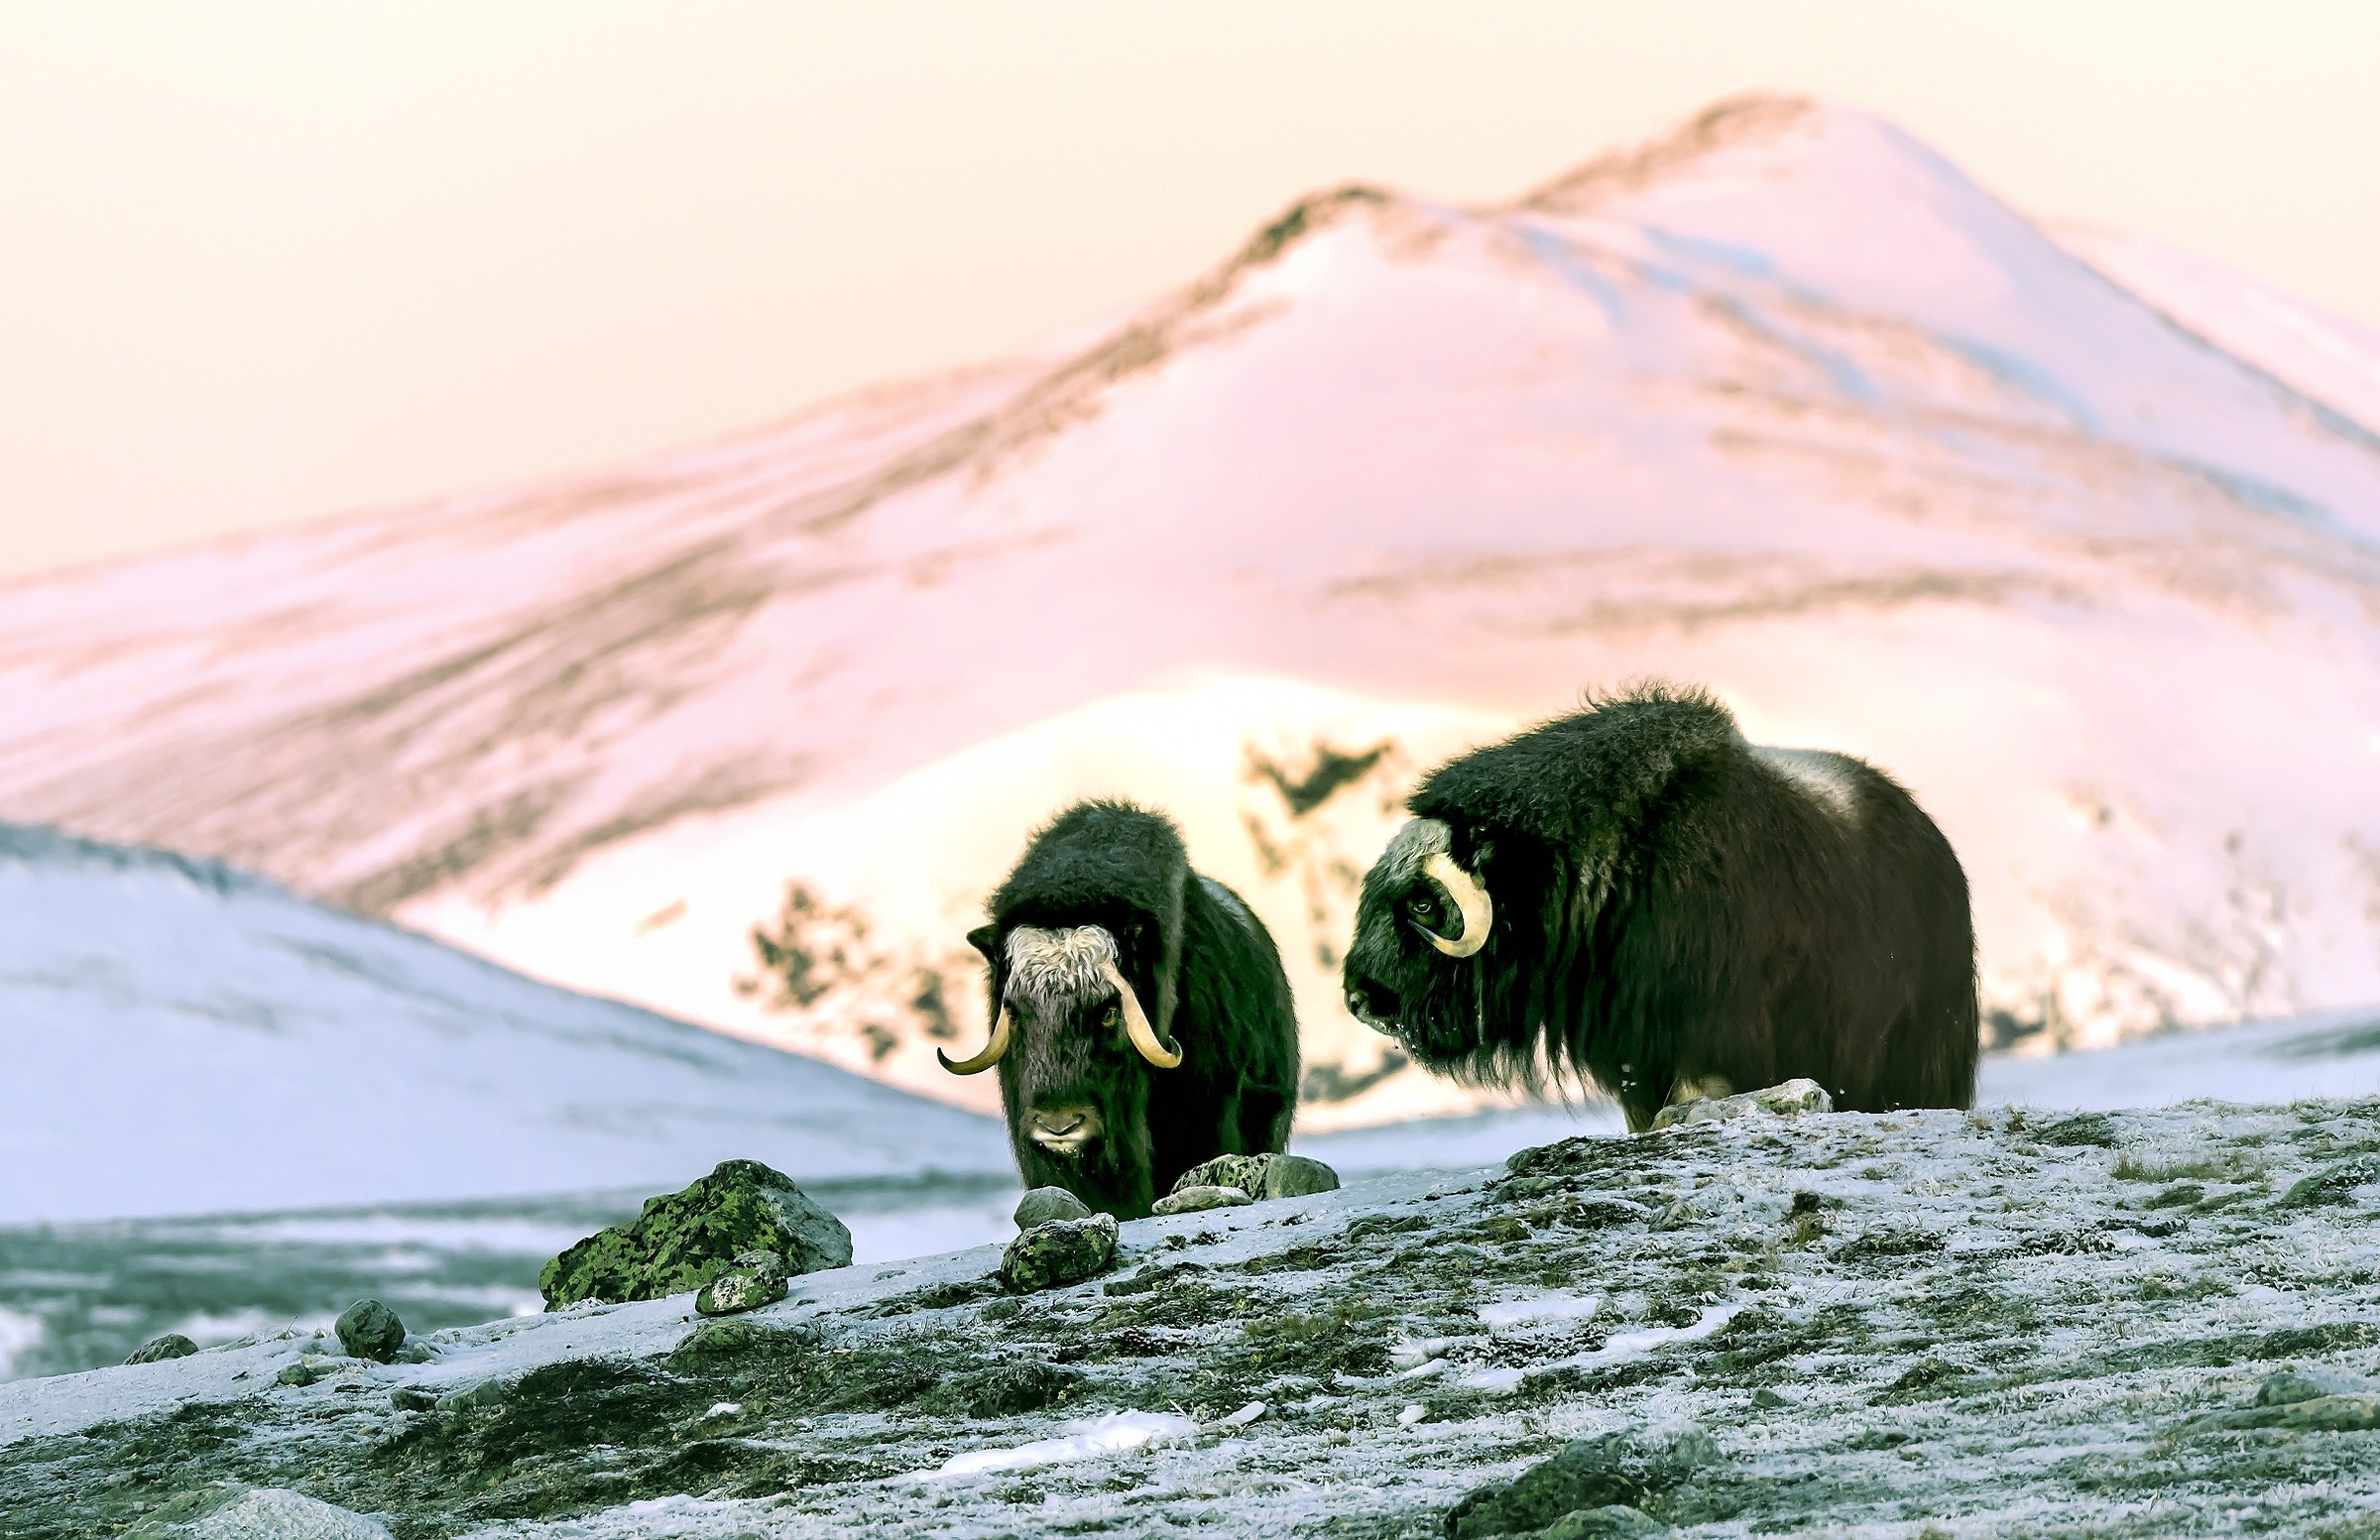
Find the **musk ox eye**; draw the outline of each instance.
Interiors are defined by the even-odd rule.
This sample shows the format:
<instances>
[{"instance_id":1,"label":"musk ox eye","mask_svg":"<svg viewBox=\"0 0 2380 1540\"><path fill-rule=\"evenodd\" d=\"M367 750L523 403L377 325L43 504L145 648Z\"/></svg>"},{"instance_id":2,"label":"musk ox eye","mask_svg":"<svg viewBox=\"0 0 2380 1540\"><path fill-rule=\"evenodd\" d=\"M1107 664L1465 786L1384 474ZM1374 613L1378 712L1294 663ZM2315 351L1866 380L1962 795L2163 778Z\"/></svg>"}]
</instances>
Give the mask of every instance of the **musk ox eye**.
<instances>
[{"instance_id":1,"label":"musk ox eye","mask_svg":"<svg viewBox=\"0 0 2380 1540\"><path fill-rule=\"evenodd\" d=\"M1114 1029L1120 1026L1122 1019L1121 1010L1117 1005L1111 1003L1102 1012L1101 1023L1104 1028Z\"/></svg>"},{"instance_id":2,"label":"musk ox eye","mask_svg":"<svg viewBox=\"0 0 2380 1540\"><path fill-rule=\"evenodd\" d=\"M1441 906L1435 894L1425 890L1418 890L1406 898L1405 905L1408 914L1412 919L1426 927L1434 928L1441 913Z\"/></svg>"}]
</instances>

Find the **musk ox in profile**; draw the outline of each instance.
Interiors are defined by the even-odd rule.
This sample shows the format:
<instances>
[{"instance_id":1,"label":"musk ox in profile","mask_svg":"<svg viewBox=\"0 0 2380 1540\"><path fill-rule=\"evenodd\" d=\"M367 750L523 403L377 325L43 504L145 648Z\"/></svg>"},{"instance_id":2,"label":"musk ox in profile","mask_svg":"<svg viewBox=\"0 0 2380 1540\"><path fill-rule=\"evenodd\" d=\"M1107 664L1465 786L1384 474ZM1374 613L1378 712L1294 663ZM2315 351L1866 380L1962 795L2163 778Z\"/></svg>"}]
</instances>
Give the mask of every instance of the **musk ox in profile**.
<instances>
[{"instance_id":1,"label":"musk ox in profile","mask_svg":"<svg viewBox=\"0 0 2380 1540\"><path fill-rule=\"evenodd\" d=\"M990 1040L975 1057L941 1062L953 1074L973 1074L997 1065L1013 1152L1027 1186L1057 1185L1121 1220L1143 1216L1188 1168L1222 1154L1278 1152L1285 1144L1295 1107L1299 1060L1292 997L1277 951L1264 926L1230 888L1190 871L1182 839L1169 819L1126 803L1088 800L1062 812L1038 834L989 903L990 922L967 937L990 963Z\"/></svg>"},{"instance_id":2,"label":"musk ox in profile","mask_svg":"<svg viewBox=\"0 0 2380 1540\"><path fill-rule=\"evenodd\" d=\"M1350 1009L1434 1069L1483 1082L1529 1083L1543 1067L1587 1075L1616 1098L1638 1131L1667 1103L1811 1077L1845 1111L1970 1106L1978 1051L1974 945L1965 876L1945 837L1900 785L1862 761L1839 754L1748 745L1724 707L1703 693L1648 685L1440 766L1409 799L1410 820L1367 875L1343 979Z\"/></svg>"}]
</instances>

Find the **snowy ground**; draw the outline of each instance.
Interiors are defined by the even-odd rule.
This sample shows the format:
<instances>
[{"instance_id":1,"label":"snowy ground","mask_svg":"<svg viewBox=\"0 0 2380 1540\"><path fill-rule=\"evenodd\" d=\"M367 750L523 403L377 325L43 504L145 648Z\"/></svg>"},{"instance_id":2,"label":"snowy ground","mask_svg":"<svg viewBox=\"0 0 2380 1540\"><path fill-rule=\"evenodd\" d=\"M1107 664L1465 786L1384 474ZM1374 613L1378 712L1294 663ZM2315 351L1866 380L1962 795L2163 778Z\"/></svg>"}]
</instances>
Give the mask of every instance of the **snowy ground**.
<instances>
[{"instance_id":1,"label":"snowy ground","mask_svg":"<svg viewBox=\"0 0 2380 1540\"><path fill-rule=\"evenodd\" d=\"M650 1188L627 1188L595 1193L0 1230L0 1381L118 1362L137 1344L172 1330L209 1346L251 1331L323 1325L356 1296L379 1295L421 1331L537 1309L536 1277L544 1260L585 1234L633 1215ZM2165 1106L2201 1096L2254 1102L2380 1095L2380 1011L2325 1015L2132 1042L2116 1049L2047 1058L1994 1057L1984 1063L1981 1103L2076 1110ZM793 1168L808 1190L849 1224L862 1264L925 1256L1007 1240L1017 1187L1011 1171L817 1179ZM1607 1104L1507 1110L1299 1137L1292 1147L1328 1161L1350 1182L1393 1173L1468 1170L1499 1162L1516 1150L1580 1134L1616 1133L1622 1125Z\"/></svg>"},{"instance_id":2,"label":"snowy ground","mask_svg":"<svg viewBox=\"0 0 2380 1540\"><path fill-rule=\"evenodd\" d=\"M383 1519L402 1540L871 1535L1429 1536L1464 1494L1510 1479L1579 1438L1613 1433L1709 1455L1614 1496L1693 1537L1804 1531L1878 1536L2370 1535L2380 1523L2380 1294L2373 1213L2380 1186L2380 1100L2268 1108L2189 1107L2130 1113L1953 1112L1735 1119L1635 1138L1580 1138L1472 1174L1387 1176L1315 1198L1126 1224L1119 1266L1094 1282L1018 1299L986 1284L996 1249L810 1276L780 1306L699 1332L685 1297L433 1333L430 1362L378 1367L338 1359L305 1331L160 1363L0 1386L0 1531L35 1538L112 1530L214 1481L290 1489Z\"/></svg>"}]
</instances>

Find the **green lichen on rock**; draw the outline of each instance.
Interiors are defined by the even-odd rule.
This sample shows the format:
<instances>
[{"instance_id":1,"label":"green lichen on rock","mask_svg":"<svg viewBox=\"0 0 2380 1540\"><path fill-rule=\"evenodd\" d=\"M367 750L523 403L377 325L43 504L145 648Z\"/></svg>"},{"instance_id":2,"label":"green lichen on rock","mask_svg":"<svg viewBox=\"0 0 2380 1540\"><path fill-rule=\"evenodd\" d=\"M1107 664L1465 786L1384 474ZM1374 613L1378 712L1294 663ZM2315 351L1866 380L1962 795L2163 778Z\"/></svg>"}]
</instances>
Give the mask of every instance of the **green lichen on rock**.
<instances>
[{"instance_id":1,"label":"green lichen on rock","mask_svg":"<svg viewBox=\"0 0 2380 1540\"><path fill-rule=\"evenodd\" d=\"M1041 1225L1012 1241L1004 1255L1001 1270L1002 1282L1013 1293L1026 1293L1081 1282L1107 1269L1114 1259L1119 1232L1118 1222L1110 1215L1096 1214L1080 1221L1055 1221Z\"/></svg>"},{"instance_id":2,"label":"green lichen on rock","mask_svg":"<svg viewBox=\"0 0 2380 1540\"><path fill-rule=\"evenodd\" d=\"M706 1316L731 1315L757 1309L785 1298L790 1289L783 1258L774 1251L762 1250L739 1253L727 1269L715 1274L696 1295L696 1311Z\"/></svg>"},{"instance_id":3,"label":"green lichen on rock","mask_svg":"<svg viewBox=\"0 0 2380 1540\"><path fill-rule=\"evenodd\" d=\"M406 1344L407 1330L402 1320L384 1303L376 1299L363 1299L355 1302L337 1318L334 1329L340 1343L349 1356L385 1363L393 1362Z\"/></svg>"},{"instance_id":4,"label":"green lichen on rock","mask_svg":"<svg viewBox=\"0 0 2380 1540\"><path fill-rule=\"evenodd\" d=\"M1673 1424L1646 1429L1631 1429L1576 1441L1508 1482L1470 1492L1448 1513L1444 1530L1451 1540L1483 1540L1487 1537L1536 1534L1570 1515L1585 1515L1570 1531L1578 1535L1651 1533L1663 1526L1653 1522L1633 1530L1613 1526L1619 1519L1603 1510L1625 1508L1639 1515L1718 1460L1718 1448L1707 1433L1692 1424Z\"/></svg>"},{"instance_id":5,"label":"green lichen on rock","mask_svg":"<svg viewBox=\"0 0 2380 1540\"><path fill-rule=\"evenodd\" d=\"M1178 1194L1195 1187L1239 1188L1254 1201L1299 1197L1336 1190L1341 1186L1336 1172L1323 1162L1308 1157L1274 1153L1218 1156L1189 1169L1173 1184L1172 1192Z\"/></svg>"},{"instance_id":6,"label":"green lichen on rock","mask_svg":"<svg viewBox=\"0 0 2380 1540\"><path fill-rule=\"evenodd\" d=\"M1247 1205L1254 1201L1248 1192L1237 1186L1193 1185L1178 1188L1152 1205L1152 1213L1161 1216Z\"/></svg>"},{"instance_id":7,"label":"green lichen on rock","mask_svg":"<svg viewBox=\"0 0 2380 1540\"><path fill-rule=\"evenodd\" d=\"M132 1353L124 1362L129 1365L167 1361L191 1355L198 1351L196 1344L188 1337L178 1334L166 1334L147 1343Z\"/></svg>"},{"instance_id":8,"label":"green lichen on rock","mask_svg":"<svg viewBox=\"0 0 2380 1540\"><path fill-rule=\"evenodd\" d=\"M790 1178L755 1161L728 1160L681 1192L649 1200L637 1220L590 1236L546 1263L538 1282L548 1311L583 1299L622 1304L701 1289L745 1251L768 1250L783 1257L787 1276L847 1266L852 1258L851 1235L841 1222L807 1198Z\"/></svg>"}]
</instances>

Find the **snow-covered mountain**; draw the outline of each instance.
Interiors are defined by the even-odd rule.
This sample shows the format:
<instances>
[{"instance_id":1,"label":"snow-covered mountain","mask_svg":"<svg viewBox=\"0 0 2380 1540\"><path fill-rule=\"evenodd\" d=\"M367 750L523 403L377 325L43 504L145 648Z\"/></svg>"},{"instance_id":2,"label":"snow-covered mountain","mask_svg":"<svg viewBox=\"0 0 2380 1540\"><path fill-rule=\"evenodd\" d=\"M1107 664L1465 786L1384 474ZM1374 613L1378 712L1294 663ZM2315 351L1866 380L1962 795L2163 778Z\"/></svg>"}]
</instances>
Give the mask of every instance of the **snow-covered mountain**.
<instances>
[{"instance_id":1,"label":"snow-covered mountain","mask_svg":"<svg viewBox=\"0 0 2380 1540\"><path fill-rule=\"evenodd\" d=\"M0 589L0 812L234 859L316 895L414 924L535 974L806 1049L938 1097L989 1097L933 1067L932 1040L980 1030L975 969L959 938L1034 821L1080 793L1131 793L1180 816L1199 865L1247 891L1295 965L1313 1079L1308 1126L1458 1106L1463 1094L1405 1071L1339 1008L1334 975L1355 888L1415 773L1439 757L1628 677L1652 672L1715 686L1757 740L1859 752L1908 782L1954 838L1972 876L1996 1038L2092 1043L2140 1029L2380 1001L2380 441L2352 402L2254 354L2276 335L2161 309L1888 124L1846 109L1765 98L1723 104L1657 144L1599 160L1511 206L1467 209L1362 186L1305 199L1214 271L1088 343L837 401L768 429L581 477L324 523ZM755 979L754 926L789 946L789 985Z\"/></svg>"},{"instance_id":2,"label":"snow-covered mountain","mask_svg":"<svg viewBox=\"0 0 2380 1540\"><path fill-rule=\"evenodd\" d=\"M998 1125L811 1060L526 979L426 938L341 912L215 864L0 824L0 1223L516 1195L640 1184L666 1191L733 1155L760 1158L812 1179L938 1171L1005 1173L1010 1159Z\"/></svg>"}]
</instances>

